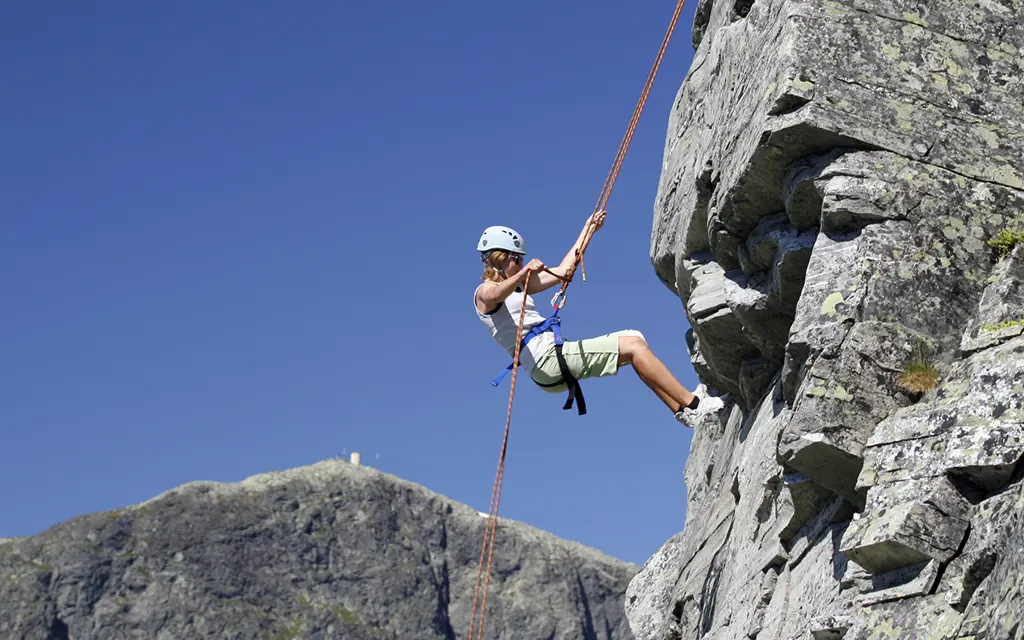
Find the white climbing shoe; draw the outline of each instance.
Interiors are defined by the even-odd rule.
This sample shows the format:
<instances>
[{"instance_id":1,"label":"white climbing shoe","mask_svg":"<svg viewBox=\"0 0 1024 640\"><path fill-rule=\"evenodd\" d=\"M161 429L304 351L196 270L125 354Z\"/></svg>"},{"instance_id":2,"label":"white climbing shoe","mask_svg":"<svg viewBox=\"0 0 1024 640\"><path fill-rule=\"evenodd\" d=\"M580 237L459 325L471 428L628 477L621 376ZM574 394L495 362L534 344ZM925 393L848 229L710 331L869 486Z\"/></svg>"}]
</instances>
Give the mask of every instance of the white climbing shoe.
<instances>
[{"instance_id":1,"label":"white climbing shoe","mask_svg":"<svg viewBox=\"0 0 1024 640\"><path fill-rule=\"evenodd\" d=\"M723 408L725 403L722 397L708 395L709 394L705 384L701 383L693 393L699 400L697 408L684 408L674 414L676 419L681 423L692 428L705 416L709 414L715 413Z\"/></svg>"}]
</instances>

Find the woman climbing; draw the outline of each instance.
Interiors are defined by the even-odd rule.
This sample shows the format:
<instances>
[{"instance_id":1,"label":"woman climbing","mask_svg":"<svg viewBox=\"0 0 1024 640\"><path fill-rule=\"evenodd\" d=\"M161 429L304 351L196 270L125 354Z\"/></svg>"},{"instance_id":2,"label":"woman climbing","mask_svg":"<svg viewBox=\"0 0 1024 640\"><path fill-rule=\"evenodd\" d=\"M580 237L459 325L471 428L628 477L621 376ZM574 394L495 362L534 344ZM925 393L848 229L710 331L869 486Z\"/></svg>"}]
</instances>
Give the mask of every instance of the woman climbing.
<instances>
[{"instance_id":1,"label":"woman climbing","mask_svg":"<svg viewBox=\"0 0 1024 640\"><path fill-rule=\"evenodd\" d=\"M687 390L655 355L639 330L622 330L597 337L564 343L561 349L562 363L559 362L553 331L542 331L521 347L520 361L536 384L548 392L557 393L571 389L563 374L563 363L574 380L615 375L621 366L632 365L638 376L672 412L679 422L692 428L700 417L723 408L723 399L708 394L702 383L693 394ZM602 210L589 218L578 238L558 266L549 269L536 257L524 266L526 251L525 241L515 230L501 226L487 227L480 238L477 249L484 263L483 282L476 288L474 301L477 315L500 346L513 356L522 304L526 306L523 322L523 336L546 320L535 308L532 296L524 294L522 286L528 278L527 291L533 295L559 284L574 262L577 250L584 244L590 226L595 231L603 226L605 214ZM572 394L566 408L571 407Z\"/></svg>"}]
</instances>

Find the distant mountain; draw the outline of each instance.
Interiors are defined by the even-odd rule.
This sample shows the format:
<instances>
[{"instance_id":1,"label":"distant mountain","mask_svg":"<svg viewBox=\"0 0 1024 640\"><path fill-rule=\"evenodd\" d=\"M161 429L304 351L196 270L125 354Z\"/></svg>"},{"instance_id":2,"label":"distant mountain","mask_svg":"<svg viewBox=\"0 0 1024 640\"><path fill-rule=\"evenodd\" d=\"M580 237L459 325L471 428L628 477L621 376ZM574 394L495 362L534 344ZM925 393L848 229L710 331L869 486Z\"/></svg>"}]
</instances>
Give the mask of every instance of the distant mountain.
<instances>
[{"instance_id":1,"label":"distant mountain","mask_svg":"<svg viewBox=\"0 0 1024 640\"><path fill-rule=\"evenodd\" d=\"M136 506L74 518L33 537L0 540L0 639L111 640L125 638L160 640L210 638L249 639L449 640L467 638L486 518L474 509L378 470L330 459L312 466L255 476L238 483L192 482ZM624 612L624 592L637 567L517 522L500 521L488 599L486 638L509 640L632 640Z\"/></svg>"}]
</instances>

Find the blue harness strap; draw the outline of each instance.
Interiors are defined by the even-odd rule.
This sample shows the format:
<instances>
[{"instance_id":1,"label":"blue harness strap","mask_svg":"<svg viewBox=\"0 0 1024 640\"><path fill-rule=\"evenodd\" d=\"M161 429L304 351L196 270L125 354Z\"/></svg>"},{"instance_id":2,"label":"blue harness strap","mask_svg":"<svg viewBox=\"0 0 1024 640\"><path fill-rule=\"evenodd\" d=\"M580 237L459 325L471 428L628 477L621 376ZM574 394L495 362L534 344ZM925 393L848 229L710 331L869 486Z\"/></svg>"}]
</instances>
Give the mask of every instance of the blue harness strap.
<instances>
[{"instance_id":1,"label":"blue harness strap","mask_svg":"<svg viewBox=\"0 0 1024 640\"><path fill-rule=\"evenodd\" d=\"M529 342L535 337L549 330L553 332L555 336L556 344L560 346L563 342L560 330L559 308L556 307L553 313L542 322L532 328L524 335L520 344L520 351L524 350ZM512 370L516 363L513 361L495 378L490 383L495 387L499 386L505 376Z\"/></svg>"},{"instance_id":2,"label":"blue harness strap","mask_svg":"<svg viewBox=\"0 0 1024 640\"><path fill-rule=\"evenodd\" d=\"M585 399L578 381L572 374L562 354L562 349L564 342L560 329L559 306L555 306L554 312L541 323L533 327L522 339L520 346L520 352L526 347L527 343L535 337L549 330L553 332L555 337L555 351L560 371L562 375L562 381L557 384L565 383L568 388L568 398L562 409L566 410L571 408L576 400L578 415L584 415L586 411ZM496 378L491 381L493 387L499 386L505 375L513 369L516 364L514 360Z\"/></svg>"}]
</instances>

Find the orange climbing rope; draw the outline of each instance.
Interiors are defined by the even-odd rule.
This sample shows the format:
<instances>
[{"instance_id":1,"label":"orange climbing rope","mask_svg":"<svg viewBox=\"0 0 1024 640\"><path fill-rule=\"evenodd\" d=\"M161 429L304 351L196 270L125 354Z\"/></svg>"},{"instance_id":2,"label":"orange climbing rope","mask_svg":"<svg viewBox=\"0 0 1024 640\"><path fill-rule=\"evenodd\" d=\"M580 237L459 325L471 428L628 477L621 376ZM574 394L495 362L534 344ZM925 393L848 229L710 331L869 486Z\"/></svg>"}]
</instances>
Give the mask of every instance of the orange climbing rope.
<instances>
[{"instance_id":1,"label":"orange climbing rope","mask_svg":"<svg viewBox=\"0 0 1024 640\"><path fill-rule=\"evenodd\" d=\"M473 604L472 617L468 640L483 640L488 588L490 579L497 525L498 511L501 495L518 366L526 304L520 310L513 361L517 365L513 367L504 435L492 492L490 508L486 525ZM682 11L685 0L678 0L677 5L659 51L610 170L593 213L605 210L654 81ZM560 277L562 284L559 291L552 300L552 304L556 309L565 304L565 293L578 265L583 267L582 278L586 280L583 256L595 229L589 224L588 229L571 265L564 277ZM524 299L528 292L530 274L524 282ZM479 627L477 627L477 615L479 611Z\"/></svg>"},{"instance_id":2,"label":"orange climbing rope","mask_svg":"<svg viewBox=\"0 0 1024 640\"><path fill-rule=\"evenodd\" d=\"M631 121L621 142L614 161L605 182L600 196L594 208L594 213L605 210L635 131L672 36L677 24L683 8L685 0L678 0L677 5L662 43L643 90L637 104ZM581 246L577 251L576 258L567 272L559 293L553 298L553 302L560 299L564 305L565 292L574 274L578 263L583 268L582 275L586 282L585 266L583 264L583 255L591 239L594 229L590 227Z\"/></svg>"},{"instance_id":3,"label":"orange climbing rope","mask_svg":"<svg viewBox=\"0 0 1024 640\"><path fill-rule=\"evenodd\" d=\"M488 588L491 574L498 508L500 501L512 408L517 373L519 366L514 366L512 372L511 384L505 429L492 495L490 508L481 555L476 590L474 597L473 614L469 638L472 640L476 637L482 640ZM522 339L523 321L527 304L521 305L513 363L518 363ZM481 583L484 573L485 555L486 557L486 577L483 581L483 596L480 611L480 626L478 636L474 634ZM524 298L528 293L530 274L523 283Z\"/></svg>"}]
</instances>

